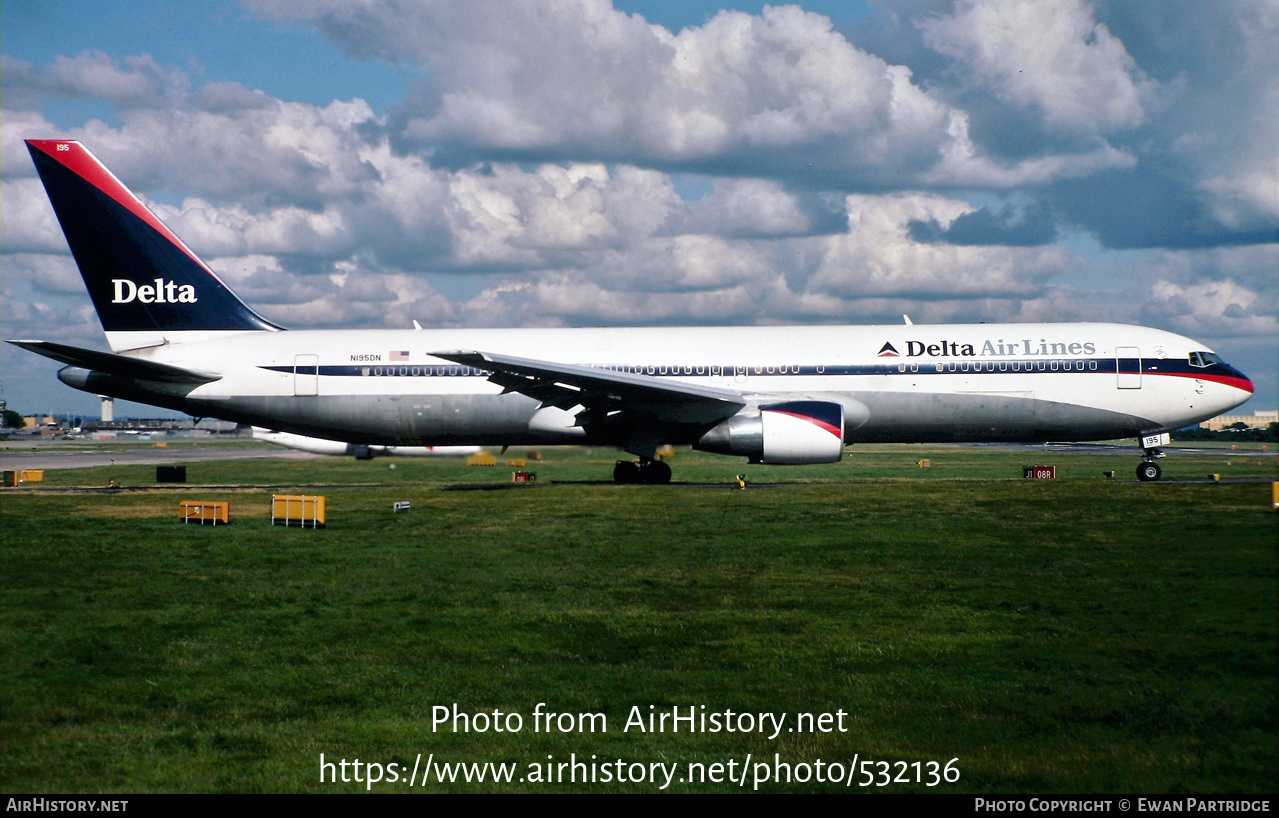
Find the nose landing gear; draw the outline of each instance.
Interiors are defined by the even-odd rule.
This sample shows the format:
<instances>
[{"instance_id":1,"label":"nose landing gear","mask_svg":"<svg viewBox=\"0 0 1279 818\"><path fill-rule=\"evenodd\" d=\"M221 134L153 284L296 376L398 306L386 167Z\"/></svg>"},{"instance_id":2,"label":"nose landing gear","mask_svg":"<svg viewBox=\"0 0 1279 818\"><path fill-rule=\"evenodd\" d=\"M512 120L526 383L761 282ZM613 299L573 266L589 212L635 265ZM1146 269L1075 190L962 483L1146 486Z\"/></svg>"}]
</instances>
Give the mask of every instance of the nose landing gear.
<instances>
[{"instance_id":1,"label":"nose landing gear","mask_svg":"<svg viewBox=\"0 0 1279 818\"><path fill-rule=\"evenodd\" d=\"M1155 461L1166 456L1158 447L1162 445L1167 445L1170 441L1170 436L1165 433L1141 437L1141 443L1143 450L1143 462L1138 465L1136 472L1138 479L1143 482L1150 482L1157 481L1161 475L1161 468Z\"/></svg>"}]
</instances>

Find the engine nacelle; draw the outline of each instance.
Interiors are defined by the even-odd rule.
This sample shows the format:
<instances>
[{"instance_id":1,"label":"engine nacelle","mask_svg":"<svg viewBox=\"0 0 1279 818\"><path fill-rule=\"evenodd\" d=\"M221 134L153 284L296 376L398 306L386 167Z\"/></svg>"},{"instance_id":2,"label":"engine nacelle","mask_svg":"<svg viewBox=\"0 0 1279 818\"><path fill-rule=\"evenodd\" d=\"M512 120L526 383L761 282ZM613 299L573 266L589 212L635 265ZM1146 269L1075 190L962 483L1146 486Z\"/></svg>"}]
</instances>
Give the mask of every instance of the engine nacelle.
<instances>
[{"instance_id":1,"label":"engine nacelle","mask_svg":"<svg viewBox=\"0 0 1279 818\"><path fill-rule=\"evenodd\" d=\"M844 406L838 403L819 401L790 401L776 404L763 405L732 417L711 429L695 444L695 448L720 454L745 456L755 463L796 465L839 462L843 452Z\"/></svg>"}]
</instances>

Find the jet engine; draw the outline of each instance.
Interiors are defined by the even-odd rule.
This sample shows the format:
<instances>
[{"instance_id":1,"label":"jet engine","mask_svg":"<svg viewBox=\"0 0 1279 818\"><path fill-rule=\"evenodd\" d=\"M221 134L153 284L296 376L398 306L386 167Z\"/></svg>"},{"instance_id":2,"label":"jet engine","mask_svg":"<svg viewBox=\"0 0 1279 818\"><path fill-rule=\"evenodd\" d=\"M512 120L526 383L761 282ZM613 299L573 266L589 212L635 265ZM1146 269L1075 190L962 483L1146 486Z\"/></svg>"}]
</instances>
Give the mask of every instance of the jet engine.
<instances>
[{"instance_id":1,"label":"jet engine","mask_svg":"<svg viewBox=\"0 0 1279 818\"><path fill-rule=\"evenodd\" d=\"M697 449L720 454L746 456L754 463L795 465L837 462L842 458L845 412L841 403L819 401L791 401L749 408L715 426L703 435L695 445Z\"/></svg>"}]
</instances>

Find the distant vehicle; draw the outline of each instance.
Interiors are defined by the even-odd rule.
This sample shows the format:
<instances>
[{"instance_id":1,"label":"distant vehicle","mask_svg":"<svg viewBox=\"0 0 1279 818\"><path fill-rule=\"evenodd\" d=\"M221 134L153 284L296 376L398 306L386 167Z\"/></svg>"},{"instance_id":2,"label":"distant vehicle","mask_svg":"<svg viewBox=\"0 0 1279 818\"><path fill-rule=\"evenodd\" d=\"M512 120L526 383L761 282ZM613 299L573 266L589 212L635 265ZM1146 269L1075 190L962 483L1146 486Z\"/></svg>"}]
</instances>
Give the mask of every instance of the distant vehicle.
<instances>
[{"instance_id":1,"label":"distant vehicle","mask_svg":"<svg viewBox=\"0 0 1279 818\"><path fill-rule=\"evenodd\" d=\"M66 364L58 379L80 390L309 437L369 446L615 445L641 460L617 462L615 481L668 483L671 469L655 455L662 444L679 444L762 463L795 464L837 462L847 445L859 442L1068 441L1139 437L1143 451L1139 479L1156 480L1166 432L1216 416L1244 402L1254 391L1250 380L1199 342L1165 331L1135 326L1089 323L949 325L529 329L285 330L256 314L78 141L28 139L27 144L105 331L111 353L34 340L11 342Z\"/></svg>"},{"instance_id":2,"label":"distant vehicle","mask_svg":"<svg viewBox=\"0 0 1279 818\"><path fill-rule=\"evenodd\" d=\"M252 427L253 438L298 450L317 454L353 456L357 459L370 459L380 456L409 457L462 457L482 451L479 446L387 446L351 443L269 430L261 427Z\"/></svg>"}]
</instances>

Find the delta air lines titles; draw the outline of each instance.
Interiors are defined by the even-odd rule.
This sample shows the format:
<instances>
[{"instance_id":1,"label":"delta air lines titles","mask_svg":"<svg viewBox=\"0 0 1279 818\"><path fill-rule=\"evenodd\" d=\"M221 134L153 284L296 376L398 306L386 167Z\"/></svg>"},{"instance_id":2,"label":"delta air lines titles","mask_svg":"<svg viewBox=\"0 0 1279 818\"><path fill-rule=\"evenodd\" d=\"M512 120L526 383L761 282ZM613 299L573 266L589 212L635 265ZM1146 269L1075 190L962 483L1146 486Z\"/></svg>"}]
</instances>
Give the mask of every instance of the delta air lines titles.
<instances>
[{"instance_id":1,"label":"delta air lines titles","mask_svg":"<svg viewBox=\"0 0 1279 818\"><path fill-rule=\"evenodd\" d=\"M1041 338L1037 342L1031 339L1007 341L1001 338L994 341L986 340L979 345L943 340L929 342L910 340L905 343L905 353L900 352L891 342L886 342L877 353L877 357L977 357L1000 356L1027 356L1090 355L1095 354L1097 348L1095 342L1051 342Z\"/></svg>"}]
</instances>

